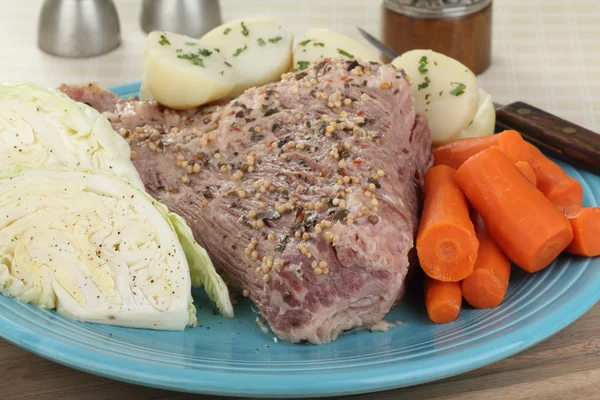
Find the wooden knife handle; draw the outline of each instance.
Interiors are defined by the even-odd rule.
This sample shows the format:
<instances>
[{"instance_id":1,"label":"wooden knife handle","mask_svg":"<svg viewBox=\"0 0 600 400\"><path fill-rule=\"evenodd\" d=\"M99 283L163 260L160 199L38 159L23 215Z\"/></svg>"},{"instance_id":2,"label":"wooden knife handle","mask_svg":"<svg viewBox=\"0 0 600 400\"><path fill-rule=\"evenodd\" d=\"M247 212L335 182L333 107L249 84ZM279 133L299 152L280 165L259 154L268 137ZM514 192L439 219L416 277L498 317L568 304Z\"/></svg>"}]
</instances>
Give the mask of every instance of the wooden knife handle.
<instances>
[{"instance_id":1,"label":"wooden knife handle","mask_svg":"<svg viewBox=\"0 0 600 400\"><path fill-rule=\"evenodd\" d=\"M560 159L594 173L600 175L600 135L522 102L515 102L497 110L496 116L498 125L506 129L513 129L519 131L527 140Z\"/></svg>"}]
</instances>

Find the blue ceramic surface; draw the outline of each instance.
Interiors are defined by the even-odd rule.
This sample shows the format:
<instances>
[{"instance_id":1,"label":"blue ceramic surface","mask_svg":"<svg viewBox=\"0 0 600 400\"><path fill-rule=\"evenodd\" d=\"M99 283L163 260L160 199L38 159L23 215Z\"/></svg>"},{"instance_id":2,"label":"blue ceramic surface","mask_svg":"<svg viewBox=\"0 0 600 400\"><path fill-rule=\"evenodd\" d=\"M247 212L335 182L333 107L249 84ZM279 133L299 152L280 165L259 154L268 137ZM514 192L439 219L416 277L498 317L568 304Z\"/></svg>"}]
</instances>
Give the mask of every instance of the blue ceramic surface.
<instances>
[{"instance_id":1,"label":"blue ceramic surface","mask_svg":"<svg viewBox=\"0 0 600 400\"><path fill-rule=\"evenodd\" d=\"M472 370L510 356L547 338L570 324L594 305L600 297L600 259L561 256L549 267L533 276L514 268L506 299L498 308L490 310L464 309L457 321L446 325L433 325L427 318L421 298L407 299L390 313L387 319L391 321L401 320L403 324L385 333L354 332L346 334L333 343L321 346L289 344L275 341L272 333L264 333L256 323L256 316L247 302L237 306L235 320L212 315L212 306L201 293L197 293L199 327L181 332L164 332L130 329L83 323L65 319L53 311L43 310L0 296L0 336L38 355L84 371L132 383L181 391L224 395L269 397L339 395L382 390L424 383ZM586 206L595 206L600 198L600 178L565 164L560 164L584 185ZM140 86L136 83L111 88L121 96L137 95Z\"/></svg>"}]
</instances>

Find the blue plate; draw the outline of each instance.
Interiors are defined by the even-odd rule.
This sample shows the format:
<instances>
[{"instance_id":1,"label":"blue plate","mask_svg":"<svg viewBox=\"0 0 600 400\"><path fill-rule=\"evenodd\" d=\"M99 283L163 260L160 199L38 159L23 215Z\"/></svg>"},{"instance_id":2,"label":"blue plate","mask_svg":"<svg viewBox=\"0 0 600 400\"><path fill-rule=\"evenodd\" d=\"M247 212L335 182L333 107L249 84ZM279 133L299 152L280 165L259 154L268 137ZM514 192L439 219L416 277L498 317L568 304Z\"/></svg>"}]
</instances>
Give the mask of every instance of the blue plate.
<instances>
[{"instance_id":1,"label":"blue plate","mask_svg":"<svg viewBox=\"0 0 600 400\"><path fill-rule=\"evenodd\" d=\"M408 299L389 314L388 320L402 320L403 324L386 333L355 332L346 334L333 343L321 346L289 344L275 341L273 335L262 331L249 304L245 303L237 307L235 320L212 315L212 306L202 294L198 294L200 327L173 333L120 328L70 321L54 312L40 309L0 296L0 335L7 340L43 357L90 373L138 384L181 391L236 396L306 396L343 395L389 389L424 383L462 373L497 361L521 351L551 336L574 321L594 305L600 297L600 260L562 256L549 267L533 275L515 269L505 301L498 308L490 310L464 309L457 321L446 325L434 325L427 318L421 298ZM561 163L567 172L579 180L585 188L585 205L595 206L600 198L600 178ZM121 96L137 95L140 84L129 84L111 88Z\"/></svg>"}]
</instances>

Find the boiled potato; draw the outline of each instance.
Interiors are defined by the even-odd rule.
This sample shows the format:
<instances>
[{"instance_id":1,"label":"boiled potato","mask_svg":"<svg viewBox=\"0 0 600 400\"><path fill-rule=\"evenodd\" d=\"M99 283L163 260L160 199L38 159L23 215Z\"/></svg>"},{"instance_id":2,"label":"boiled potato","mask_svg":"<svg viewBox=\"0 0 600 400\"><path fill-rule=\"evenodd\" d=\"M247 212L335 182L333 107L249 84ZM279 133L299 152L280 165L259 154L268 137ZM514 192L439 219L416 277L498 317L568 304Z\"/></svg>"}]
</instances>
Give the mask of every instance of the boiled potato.
<instances>
[{"instance_id":1,"label":"boiled potato","mask_svg":"<svg viewBox=\"0 0 600 400\"><path fill-rule=\"evenodd\" d=\"M440 145L456 139L474 118L477 112L479 101L479 91L475 75L465 66L456 60L431 50L413 50L403 54L392 61L393 65L406 71L412 81L412 89L415 100L415 107L417 111L423 113L427 116L433 144Z\"/></svg>"},{"instance_id":2,"label":"boiled potato","mask_svg":"<svg viewBox=\"0 0 600 400\"><path fill-rule=\"evenodd\" d=\"M358 58L364 61L371 61L380 62L379 58L371 51L356 41L346 36L330 30L321 28L316 28L306 31L294 49L293 61L295 70L301 70L305 69L314 61L324 57L335 58L335 57Z\"/></svg>"},{"instance_id":3,"label":"boiled potato","mask_svg":"<svg viewBox=\"0 0 600 400\"><path fill-rule=\"evenodd\" d=\"M293 36L284 30L280 21L273 18L260 17L262 18L247 18L229 22L210 31L202 38L203 42L208 44L211 48L218 49L223 57L232 65L236 78L235 84L232 95L238 95L248 88L263 85L280 80L282 74L290 70L292 59L292 52Z\"/></svg>"},{"instance_id":4,"label":"boiled potato","mask_svg":"<svg viewBox=\"0 0 600 400\"><path fill-rule=\"evenodd\" d=\"M234 69L227 65L226 61L218 52L202 41L178 34L159 31L154 31L148 35L144 56L144 71L141 96L145 98L152 97L159 103L175 109L189 109L227 96L232 90L234 86Z\"/></svg>"},{"instance_id":5,"label":"boiled potato","mask_svg":"<svg viewBox=\"0 0 600 400\"><path fill-rule=\"evenodd\" d=\"M462 132L458 138L468 138L492 135L494 133L496 114L492 99L492 96L480 88L479 91L479 104L477 112L473 120Z\"/></svg>"},{"instance_id":6,"label":"boiled potato","mask_svg":"<svg viewBox=\"0 0 600 400\"><path fill-rule=\"evenodd\" d=\"M140 90L139 96L140 100L148 101L149 100L153 100L153 98L149 91L147 87L146 80L147 79L143 78Z\"/></svg>"}]
</instances>

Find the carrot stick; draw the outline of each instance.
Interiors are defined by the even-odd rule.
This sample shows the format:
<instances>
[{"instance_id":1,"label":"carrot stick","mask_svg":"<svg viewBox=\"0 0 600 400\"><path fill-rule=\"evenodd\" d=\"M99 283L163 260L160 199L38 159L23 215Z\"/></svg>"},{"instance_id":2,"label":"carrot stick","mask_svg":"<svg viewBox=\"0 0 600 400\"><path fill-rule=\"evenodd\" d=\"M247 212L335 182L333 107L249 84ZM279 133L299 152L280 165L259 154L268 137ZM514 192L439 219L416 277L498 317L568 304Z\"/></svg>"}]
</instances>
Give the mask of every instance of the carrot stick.
<instances>
[{"instance_id":1,"label":"carrot stick","mask_svg":"<svg viewBox=\"0 0 600 400\"><path fill-rule=\"evenodd\" d=\"M531 155L529 162L536 175L537 181L537 188L556 206L563 207L582 206L583 190L579 182L570 176L558 165L543 155L540 150L531 144L527 144Z\"/></svg>"},{"instance_id":2,"label":"carrot stick","mask_svg":"<svg viewBox=\"0 0 600 400\"><path fill-rule=\"evenodd\" d=\"M594 207L587 208L579 207L574 208L563 209L563 212L571 224L573 231L573 240L565 251L572 254L590 257L600 256L600 208Z\"/></svg>"},{"instance_id":3,"label":"carrot stick","mask_svg":"<svg viewBox=\"0 0 600 400\"><path fill-rule=\"evenodd\" d=\"M464 195L455 182L455 169L444 165L440 165L429 169L425 175L424 191L425 197L424 206L416 242L417 252L421 266L425 273L432 278L446 282L458 282L471 274L477 257L478 243L472 222L469 217L468 206Z\"/></svg>"},{"instance_id":4,"label":"carrot stick","mask_svg":"<svg viewBox=\"0 0 600 400\"><path fill-rule=\"evenodd\" d=\"M534 272L546 267L568 246L573 237L571 225L565 216L538 190L530 183L514 164L497 148L493 147L477 154L464 163L456 174L456 181L474 208L482 217L492 238L513 262L528 272Z\"/></svg>"},{"instance_id":5,"label":"carrot stick","mask_svg":"<svg viewBox=\"0 0 600 400\"><path fill-rule=\"evenodd\" d=\"M462 298L460 283L456 282L443 282L432 279L425 276L425 302L428 315L431 321L437 324L444 324L453 321L458 317L461 308Z\"/></svg>"},{"instance_id":6,"label":"carrot stick","mask_svg":"<svg viewBox=\"0 0 600 400\"><path fill-rule=\"evenodd\" d=\"M517 167L534 186L538 185L537 184L537 179L535 173L533 169L529 163L525 161L521 161L514 163Z\"/></svg>"},{"instance_id":7,"label":"carrot stick","mask_svg":"<svg viewBox=\"0 0 600 400\"><path fill-rule=\"evenodd\" d=\"M515 162L528 160L530 156L525 142L517 131L511 130L507 130L500 133L484 137L460 139L439 147L433 150L434 161L434 165L447 165L457 169L469 158L483 150L495 146L507 155L508 158Z\"/></svg>"},{"instance_id":8,"label":"carrot stick","mask_svg":"<svg viewBox=\"0 0 600 400\"><path fill-rule=\"evenodd\" d=\"M481 217L477 214L474 219L474 223L478 239L480 244L477 261L475 265L473 273L462 281L461 286L463 297L473 307L482 309L487 308L492 308L498 306L503 300L507 290L509 282L511 269L510 262L493 240L489 234Z\"/></svg>"}]
</instances>

